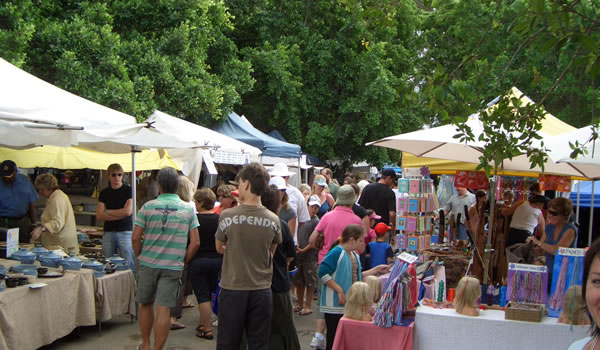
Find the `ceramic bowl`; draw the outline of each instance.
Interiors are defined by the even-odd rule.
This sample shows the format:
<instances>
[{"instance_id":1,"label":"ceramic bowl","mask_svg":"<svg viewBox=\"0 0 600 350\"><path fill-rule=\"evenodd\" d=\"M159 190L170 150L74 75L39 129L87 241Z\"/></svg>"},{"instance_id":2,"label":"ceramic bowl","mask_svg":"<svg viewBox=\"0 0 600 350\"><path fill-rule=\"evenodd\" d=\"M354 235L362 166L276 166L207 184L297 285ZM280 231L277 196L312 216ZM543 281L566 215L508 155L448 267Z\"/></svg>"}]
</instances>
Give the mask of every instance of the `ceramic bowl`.
<instances>
[{"instance_id":1,"label":"ceramic bowl","mask_svg":"<svg viewBox=\"0 0 600 350\"><path fill-rule=\"evenodd\" d=\"M10 277L6 279L6 286L9 288L13 288L18 286L19 282L19 278L17 277Z\"/></svg>"},{"instance_id":2,"label":"ceramic bowl","mask_svg":"<svg viewBox=\"0 0 600 350\"><path fill-rule=\"evenodd\" d=\"M12 271L16 273L24 273L24 269L25 270L37 269L37 266L32 264L20 264L18 265L13 265L11 268Z\"/></svg>"},{"instance_id":3,"label":"ceramic bowl","mask_svg":"<svg viewBox=\"0 0 600 350\"><path fill-rule=\"evenodd\" d=\"M20 249L12 254L10 258L14 260L17 260L24 264L33 264L36 258L36 254L24 248L20 248Z\"/></svg>"},{"instance_id":4,"label":"ceramic bowl","mask_svg":"<svg viewBox=\"0 0 600 350\"><path fill-rule=\"evenodd\" d=\"M104 264L101 263L92 258L89 261L82 263L82 267L87 269L91 269L95 271L102 272L104 272Z\"/></svg>"},{"instance_id":5,"label":"ceramic bowl","mask_svg":"<svg viewBox=\"0 0 600 350\"><path fill-rule=\"evenodd\" d=\"M40 256L38 259L40 262L42 266L48 267L57 268L60 266L60 262L63 260L62 257L52 252L50 252Z\"/></svg>"},{"instance_id":6,"label":"ceramic bowl","mask_svg":"<svg viewBox=\"0 0 600 350\"><path fill-rule=\"evenodd\" d=\"M42 255L48 253L48 250L43 247L40 245L36 245L35 247L31 249L31 252L35 254L36 256L36 258L38 258Z\"/></svg>"},{"instance_id":7,"label":"ceramic bowl","mask_svg":"<svg viewBox=\"0 0 600 350\"><path fill-rule=\"evenodd\" d=\"M81 269L82 264L81 260L77 258L73 253L69 258L64 259L59 263L62 265L65 270L74 270L76 271Z\"/></svg>"}]
</instances>

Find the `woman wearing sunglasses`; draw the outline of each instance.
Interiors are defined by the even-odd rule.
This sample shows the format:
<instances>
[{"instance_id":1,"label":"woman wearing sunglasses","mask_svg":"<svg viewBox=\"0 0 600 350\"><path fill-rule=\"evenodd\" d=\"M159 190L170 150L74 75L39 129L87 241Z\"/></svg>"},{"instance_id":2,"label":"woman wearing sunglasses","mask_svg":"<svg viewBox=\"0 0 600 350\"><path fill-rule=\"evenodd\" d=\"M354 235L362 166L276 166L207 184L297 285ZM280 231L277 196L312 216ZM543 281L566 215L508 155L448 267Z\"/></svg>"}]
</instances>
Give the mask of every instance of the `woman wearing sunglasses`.
<instances>
[{"instance_id":1,"label":"woman wearing sunglasses","mask_svg":"<svg viewBox=\"0 0 600 350\"><path fill-rule=\"evenodd\" d=\"M547 223L545 227L545 231L540 240L531 235L528 240L544 251L546 258L546 265L548 269L549 277L549 284L550 286L553 270L555 254L559 247L574 247L576 243L576 229L575 225L569 222L569 218L573 209L572 201L566 198L559 197L550 201L549 206Z\"/></svg>"}]
</instances>

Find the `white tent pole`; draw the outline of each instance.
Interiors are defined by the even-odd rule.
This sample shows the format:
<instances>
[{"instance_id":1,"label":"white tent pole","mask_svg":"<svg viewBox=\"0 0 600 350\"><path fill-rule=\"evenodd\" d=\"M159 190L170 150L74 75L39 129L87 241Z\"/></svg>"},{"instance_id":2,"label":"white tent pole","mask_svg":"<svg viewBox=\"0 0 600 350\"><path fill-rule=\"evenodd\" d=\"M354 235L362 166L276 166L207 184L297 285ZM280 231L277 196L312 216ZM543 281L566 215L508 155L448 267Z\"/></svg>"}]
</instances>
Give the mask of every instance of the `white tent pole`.
<instances>
[{"instance_id":1,"label":"white tent pole","mask_svg":"<svg viewBox=\"0 0 600 350\"><path fill-rule=\"evenodd\" d=\"M577 196L576 213L575 222L579 224L580 203L581 186L582 182L583 181L578 181L577 186Z\"/></svg>"},{"instance_id":2,"label":"white tent pole","mask_svg":"<svg viewBox=\"0 0 600 350\"><path fill-rule=\"evenodd\" d=\"M136 173L135 164L136 152L138 152L135 145L131 145L132 163L132 173L131 177L132 199L133 211L134 219L137 212L137 207L136 209L137 204L136 199L136 186L137 188L136 179Z\"/></svg>"},{"instance_id":3,"label":"white tent pole","mask_svg":"<svg viewBox=\"0 0 600 350\"><path fill-rule=\"evenodd\" d=\"M590 247L592 243L592 232L594 209L594 193L595 181L592 181L591 200L590 207L590 211L588 239L588 247Z\"/></svg>"}]
</instances>

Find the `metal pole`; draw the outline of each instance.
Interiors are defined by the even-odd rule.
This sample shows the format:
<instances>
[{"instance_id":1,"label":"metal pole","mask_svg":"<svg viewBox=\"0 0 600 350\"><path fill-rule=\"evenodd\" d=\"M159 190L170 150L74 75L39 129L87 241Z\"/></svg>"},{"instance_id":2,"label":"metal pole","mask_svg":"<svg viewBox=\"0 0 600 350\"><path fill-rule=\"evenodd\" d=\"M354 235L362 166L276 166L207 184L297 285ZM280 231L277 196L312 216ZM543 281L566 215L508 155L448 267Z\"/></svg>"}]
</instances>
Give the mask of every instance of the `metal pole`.
<instances>
[{"instance_id":1,"label":"metal pole","mask_svg":"<svg viewBox=\"0 0 600 350\"><path fill-rule=\"evenodd\" d=\"M136 146L131 146L132 162L132 169L131 182L133 207L133 211L134 219L137 212L136 195L136 186L137 188L136 179L135 160L136 156L135 155L138 151L136 150Z\"/></svg>"},{"instance_id":2,"label":"metal pole","mask_svg":"<svg viewBox=\"0 0 600 350\"><path fill-rule=\"evenodd\" d=\"M583 181L578 181L577 186L577 193L576 212L575 221L578 225L579 223L580 203L581 186L582 182Z\"/></svg>"},{"instance_id":3,"label":"metal pole","mask_svg":"<svg viewBox=\"0 0 600 350\"><path fill-rule=\"evenodd\" d=\"M594 206L594 193L595 181L592 181L591 200L590 207L590 211L588 239L588 247L591 246L592 242L592 230L593 226Z\"/></svg>"}]
</instances>

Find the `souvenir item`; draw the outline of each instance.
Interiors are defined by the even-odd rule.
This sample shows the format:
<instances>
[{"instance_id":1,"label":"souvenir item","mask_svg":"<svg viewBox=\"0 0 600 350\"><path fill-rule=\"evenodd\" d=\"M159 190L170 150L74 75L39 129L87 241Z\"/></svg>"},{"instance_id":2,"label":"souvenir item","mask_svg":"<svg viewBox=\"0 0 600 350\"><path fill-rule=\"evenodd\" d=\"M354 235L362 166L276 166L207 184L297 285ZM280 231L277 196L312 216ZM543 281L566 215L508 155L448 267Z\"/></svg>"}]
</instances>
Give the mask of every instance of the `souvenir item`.
<instances>
[{"instance_id":1,"label":"souvenir item","mask_svg":"<svg viewBox=\"0 0 600 350\"><path fill-rule=\"evenodd\" d=\"M418 203L418 199L414 198L410 198L408 202L408 211L414 213L418 212L419 210Z\"/></svg>"},{"instance_id":2,"label":"souvenir item","mask_svg":"<svg viewBox=\"0 0 600 350\"><path fill-rule=\"evenodd\" d=\"M400 230L406 230L406 217L401 216L397 218L397 229Z\"/></svg>"},{"instance_id":3,"label":"souvenir item","mask_svg":"<svg viewBox=\"0 0 600 350\"><path fill-rule=\"evenodd\" d=\"M548 274L546 266L510 263L509 265L507 291L506 300L515 303L546 304L547 299Z\"/></svg>"},{"instance_id":4,"label":"souvenir item","mask_svg":"<svg viewBox=\"0 0 600 350\"><path fill-rule=\"evenodd\" d=\"M397 211L400 212L404 212L408 211L408 199L406 198L398 198L397 207Z\"/></svg>"},{"instance_id":5,"label":"souvenir item","mask_svg":"<svg viewBox=\"0 0 600 350\"><path fill-rule=\"evenodd\" d=\"M409 193L411 193L415 194L420 193L420 181L416 179L411 179L410 182Z\"/></svg>"},{"instance_id":6,"label":"souvenir item","mask_svg":"<svg viewBox=\"0 0 600 350\"><path fill-rule=\"evenodd\" d=\"M399 179L398 182L398 191L401 193L408 193L409 191L409 180L407 179Z\"/></svg>"},{"instance_id":7,"label":"souvenir item","mask_svg":"<svg viewBox=\"0 0 600 350\"><path fill-rule=\"evenodd\" d=\"M407 219L406 230L409 232L416 232L416 224L417 218L415 217L409 216L411 217L407 217Z\"/></svg>"},{"instance_id":8,"label":"souvenir item","mask_svg":"<svg viewBox=\"0 0 600 350\"><path fill-rule=\"evenodd\" d=\"M574 285L582 286L583 274L583 265L585 249L569 248L559 248L554 263L552 285L550 298L548 304L549 308L548 315L552 317L559 317L564 305L564 300L567 289Z\"/></svg>"}]
</instances>

